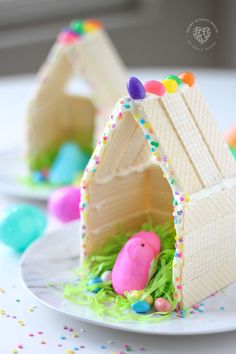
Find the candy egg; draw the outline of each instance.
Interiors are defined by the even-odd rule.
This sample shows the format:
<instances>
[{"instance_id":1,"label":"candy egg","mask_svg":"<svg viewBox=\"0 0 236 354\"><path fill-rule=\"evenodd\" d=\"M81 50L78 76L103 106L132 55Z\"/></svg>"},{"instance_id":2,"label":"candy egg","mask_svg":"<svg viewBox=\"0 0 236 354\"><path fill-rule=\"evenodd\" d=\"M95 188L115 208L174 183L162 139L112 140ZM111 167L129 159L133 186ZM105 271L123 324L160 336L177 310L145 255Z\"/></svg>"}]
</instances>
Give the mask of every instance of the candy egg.
<instances>
[{"instance_id":1,"label":"candy egg","mask_svg":"<svg viewBox=\"0 0 236 354\"><path fill-rule=\"evenodd\" d=\"M158 96L163 96L165 94L166 90L163 84L160 82L154 80L150 80L145 83L144 86L146 92L152 93Z\"/></svg>"},{"instance_id":2,"label":"candy egg","mask_svg":"<svg viewBox=\"0 0 236 354\"><path fill-rule=\"evenodd\" d=\"M0 219L0 240L6 245L10 247L19 252L24 251L30 243L42 235L45 230L47 224L47 220L45 215L40 209L28 204L21 204L14 206L7 209L1 214Z\"/></svg>"},{"instance_id":3,"label":"candy egg","mask_svg":"<svg viewBox=\"0 0 236 354\"><path fill-rule=\"evenodd\" d=\"M79 208L80 200L80 188L72 186L68 186L55 190L51 195L48 204L49 213L56 217L58 219L63 222L67 222L81 218L80 217L80 212Z\"/></svg>"},{"instance_id":4,"label":"candy egg","mask_svg":"<svg viewBox=\"0 0 236 354\"><path fill-rule=\"evenodd\" d=\"M170 312L172 309L171 305L165 298L159 297L161 298L157 298L154 303L154 306L157 312Z\"/></svg>"},{"instance_id":5,"label":"candy egg","mask_svg":"<svg viewBox=\"0 0 236 354\"><path fill-rule=\"evenodd\" d=\"M112 272L110 271L106 271L104 272L103 272L101 276L101 279L104 283L106 281L110 281L111 280L111 276Z\"/></svg>"},{"instance_id":6,"label":"candy egg","mask_svg":"<svg viewBox=\"0 0 236 354\"><path fill-rule=\"evenodd\" d=\"M195 82L195 76L190 72L182 72L179 76L180 79L189 86L192 87Z\"/></svg>"},{"instance_id":7,"label":"candy egg","mask_svg":"<svg viewBox=\"0 0 236 354\"><path fill-rule=\"evenodd\" d=\"M99 277L97 276L93 278L88 281L87 285L89 286L97 284L102 283L102 279ZM101 288L100 287L98 287L96 288L92 289L94 290L90 290L95 293L98 293L96 292L100 291Z\"/></svg>"},{"instance_id":8,"label":"candy egg","mask_svg":"<svg viewBox=\"0 0 236 354\"><path fill-rule=\"evenodd\" d=\"M130 97L134 99L141 99L145 98L146 95L144 87L140 80L135 77L131 77L128 81L127 83L127 87Z\"/></svg>"},{"instance_id":9,"label":"candy egg","mask_svg":"<svg viewBox=\"0 0 236 354\"><path fill-rule=\"evenodd\" d=\"M53 184L59 185L68 184L72 183L76 177L79 172L84 169L89 159L89 157L86 153L82 151L78 145L72 142L69 142L62 145L59 151L57 156L52 165L49 174L49 181Z\"/></svg>"},{"instance_id":10,"label":"candy egg","mask_svg":"<svg viewBox=\"0 0 236 354\"><path fill-rule=\"evenodd\" d=\"M132 310L137 313L145 313L149 311L150 309L150 304L148 302L144 301L138 301L134 302L131 306Z\"/></svg>"},{"instance_id":11,"label":"candy egg","mask_svg":"<svg viewBox=\"0 0 236 354\"><path fill-rule=\"evenodd\" d=\"M179 86L182 82L182 81L178 76L174 75L169 75L165 77L165 80L170 79L176 81Z\"/></svg>"},{"instance_id":12,"label":"candy egg","mask_svg":"<svg viewBox=\"0 0 236 354\"><path fill-rule=\"evenodd\" d=\"M173 93L177 91L178 87L178 85L176 81L172 79L166 79L162 81L162 83L165 87L166 91L169 93Z\"/></svg>"},{"instance_id":13,"label":"candy egg","mask_svg":"<svg viewBox=\"0 0 236 354\"><path fill-rule=\"evenodd\" d=\"M154 301L152 296L151 295L145 296L144 294L144 290L133 290L127 294L127 297L128 301L132 303L133 302L139 300L143 300L147 302L151 305L152 305Z\"/></svg>"}]
</instances>

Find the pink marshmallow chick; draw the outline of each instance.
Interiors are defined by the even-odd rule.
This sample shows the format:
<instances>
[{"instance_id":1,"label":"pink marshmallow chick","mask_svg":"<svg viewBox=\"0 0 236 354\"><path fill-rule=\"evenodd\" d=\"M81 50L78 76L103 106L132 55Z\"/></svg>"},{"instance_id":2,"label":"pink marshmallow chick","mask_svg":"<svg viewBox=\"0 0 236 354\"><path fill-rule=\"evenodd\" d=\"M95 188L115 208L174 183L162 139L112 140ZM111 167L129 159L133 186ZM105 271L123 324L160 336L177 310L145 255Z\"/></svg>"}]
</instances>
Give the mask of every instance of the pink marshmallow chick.
<instances>
[{"instance_id":1,"label":"pink marshmallow chick","mask_svg":"<svg viewBox=\"0 0 236 354\"><path fill-rule=\"evenodd\" d=\"M114 290L117 294L124 295L124 291L140 290L145 288L149 280L150 271L152 266L152 263L155 259L159 252L156 252L157 248L157 245L153 248L151 244L147 240L145 236L144 238L138 237L133 237L127 241L127 242L121 250L117 258L112 271L112 285Z\"/></svg>"},{"instance_id":2,"label":"pink marshmallow chick","mask_svg":"<svg viewBox=\"0 0 236 354\"><path fill-rule=\"evenodd\" d=\"M158 255L160 252L161 246L161 242L159 236L158 236L153 232L145 231L141 231L132 236L132 238L142 238L142 239L147 241L149 244L154 250Z\"/></svg>"}]
</instances>

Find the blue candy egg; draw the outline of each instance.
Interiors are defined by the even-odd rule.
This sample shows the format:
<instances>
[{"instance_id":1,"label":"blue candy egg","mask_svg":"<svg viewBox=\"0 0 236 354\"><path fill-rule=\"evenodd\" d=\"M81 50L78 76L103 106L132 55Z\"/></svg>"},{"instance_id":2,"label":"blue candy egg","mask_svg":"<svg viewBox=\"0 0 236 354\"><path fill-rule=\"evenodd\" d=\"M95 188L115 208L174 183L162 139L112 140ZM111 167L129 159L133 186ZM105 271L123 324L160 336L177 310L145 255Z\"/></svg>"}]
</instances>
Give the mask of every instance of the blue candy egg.
<instances>
[{"instance_id":1,"label":"blue candy egg","mask_svg":"<svg viewBox=\"0 0 236 354\"><path fill-rule=\"evenodd\" d=\"M135 77L131 77L128 81L127 83L127 87L130 97L134 99L141 99L145 98L146 94L145 89L141 81Z\"/></svg>"},{"instance_id":2,"label":"blue candy egg","mask_svg":"<svg viewBox=\"0 0 236 354\"><path fill-rule=\"evenodd\" d=\"M88 162L89 158L88 154L82 151L78 145L72 142L69 142L62 145L55 160L52 165L50 170L49 177L49 181L53 184L60 185L71 184L75 179L79 172L83 171Z\"/></svg>"},{"instance_id":3,"label":"blue candy egg","mask_svg":"<svg viewBox=\"0 0 236 354\"><path fill-rule=\"evenodd\" d=\"M19 252L24 251L30 243L42 235L45 230L47 223L47 219L44 213L40 209L28 204L20 204L6 209L0 216L0 240L6 245L10 247Z\"/></svg>"},{"instance_id":4,"label":"blue candy egg","mask_svg":"<svg viewBox=\"0 0 236 354\"><path fill-rule=\"evenodd\" d=\"M150 304L148 302L144 301L138 301L134 302L131 306L132 310L137 313L145 313L149 311L150 309Z\"/></svg>"},{"instance_id":5,"label":"blue candy egg","mask_svg":"<svg viewBox=\"0 0 236 354\"><path fill-rule=\"evenodd\" d=\"M102 283L102 279L99 277L97 276L93 278L88 281L87 284L89 286L97 284ZM93 290L90 290L95 293L96 293L102 289L100 287L96 287L98 288L94 288Z\"/></svg>"}]
</instances>

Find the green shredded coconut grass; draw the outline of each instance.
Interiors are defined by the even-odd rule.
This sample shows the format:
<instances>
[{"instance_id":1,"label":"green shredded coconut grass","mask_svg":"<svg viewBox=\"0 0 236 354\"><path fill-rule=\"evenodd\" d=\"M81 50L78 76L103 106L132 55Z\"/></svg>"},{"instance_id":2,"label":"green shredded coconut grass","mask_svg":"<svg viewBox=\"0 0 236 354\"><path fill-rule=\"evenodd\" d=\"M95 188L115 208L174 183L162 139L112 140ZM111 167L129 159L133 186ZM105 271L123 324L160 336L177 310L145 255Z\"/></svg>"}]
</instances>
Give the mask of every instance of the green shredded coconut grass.
<instances>
[{"instance_id":1,"label":"green shredded coconut grass","mask_svg":"<svg viewBox=\"0 0 236 354\"><path fill-rule=\"evenodd\" d=\"M121 320L158 321L170 317L170 313L166 313L159 316L161 313L154 312L140 315L135 313L130 310L131 306L130 297L125 297L118 295L114 292L110 281L108 281L88 286L88 280L96 276L101 276L104 271L112 269L118 254L127 241L134 233L125 233L119 232L110 239L102 250L86 258L84 264L74 272L80 278L72 284L66 284L64 288L64 297L73 302L80 305L88 306L95 311L98 315L111 317L115 320ZM155 232L161 238L161 252L158 259L158 267L156 272L150 280L143 294L141 299L145 299L146 296L151 295L155 299L159 297L163 297L169 301L174 311L177 304L174 298L174 288L172 282L172 266L175 249L175 228L169 223L162 225L153 226L150 220L141 226L141 230L150 231ZM99 288L101 289L95 294L90 291Z\"/></svg>"}]
</instances>

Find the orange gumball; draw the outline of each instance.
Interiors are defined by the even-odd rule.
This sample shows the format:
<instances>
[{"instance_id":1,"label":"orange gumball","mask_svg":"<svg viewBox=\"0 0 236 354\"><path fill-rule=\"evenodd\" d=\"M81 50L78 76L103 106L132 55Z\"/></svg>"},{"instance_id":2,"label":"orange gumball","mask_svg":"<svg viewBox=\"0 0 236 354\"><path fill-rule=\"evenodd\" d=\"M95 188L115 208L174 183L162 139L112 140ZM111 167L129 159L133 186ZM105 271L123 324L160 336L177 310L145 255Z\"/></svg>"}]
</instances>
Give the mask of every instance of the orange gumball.
<instances>
[{"instance_id":1,"label":"orange gumball","mask_svg":"<svg viewBox=\"0 0 236 354\"><path fill-rule=\"evenodd\" d=\"M236 125L230 129L226 134L226 142L227 140L228 145L236 149Z\"/></svg>"},{"instance_id":2,"label":"orange gumball","mask_svg":"<svg viewBox=\"0 0 236 354\"><path fill-rule=\"evenodd\" d=\"M189 86L192 87L195 82L195 76L190 72L182 72L179 76L180 79Z\"/></svg>"}]
</instances>

